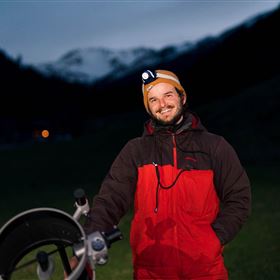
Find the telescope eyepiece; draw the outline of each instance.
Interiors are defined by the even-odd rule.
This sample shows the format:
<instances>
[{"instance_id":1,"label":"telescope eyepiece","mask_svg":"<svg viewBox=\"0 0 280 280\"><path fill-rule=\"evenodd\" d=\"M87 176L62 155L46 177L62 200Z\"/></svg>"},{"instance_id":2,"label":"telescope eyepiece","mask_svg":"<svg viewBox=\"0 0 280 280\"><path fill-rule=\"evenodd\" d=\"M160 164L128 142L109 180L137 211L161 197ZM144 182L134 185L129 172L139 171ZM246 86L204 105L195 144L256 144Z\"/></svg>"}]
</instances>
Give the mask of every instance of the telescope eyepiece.
<instances>
[{"instance_id":1,"label":"telescope eyepiece","mask_svg":"<svg viewBox=\"0 0 280 280\"><path fill-rule=\"evenodd\" d=\"M74 192L74 196L76 203L80 206L82 206L86 204L87 202L87 201L84 189L80 188L78 190L77 188Z\"/></svg>"}]
</instances>

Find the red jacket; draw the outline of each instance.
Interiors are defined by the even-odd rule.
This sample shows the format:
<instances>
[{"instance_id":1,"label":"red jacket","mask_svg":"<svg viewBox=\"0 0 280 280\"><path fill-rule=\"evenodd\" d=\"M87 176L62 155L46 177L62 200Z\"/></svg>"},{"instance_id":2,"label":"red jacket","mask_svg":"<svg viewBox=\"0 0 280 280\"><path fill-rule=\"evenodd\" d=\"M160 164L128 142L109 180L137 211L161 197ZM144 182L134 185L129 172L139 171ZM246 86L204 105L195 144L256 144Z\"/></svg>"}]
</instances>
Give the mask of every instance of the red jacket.
<instances>
[{"instance_id":1,"label":"red jacket","mask_svg":"<svg viewBox=\"0 0 280 280\"><path fill-rule=\"evenodd\" d=\"M130 241L133 255L134 279L191 279L199 277L206 279L227 279L227 273L223 263L222 252L222 245L232 240L247 219L250 212L250 184L245 172L231 146L221 137L207 132L196 117L192 113L187 113L182 124L173 131L166 128L153 127L152 122L148 122L143 136L129 141L117 157L103 183L99 194L95 197L91 214L91 218L86 225L86 231L111 229L113 225L118 223L134 201L134 216L131 227Z\"/></svg>"}]
</instances>

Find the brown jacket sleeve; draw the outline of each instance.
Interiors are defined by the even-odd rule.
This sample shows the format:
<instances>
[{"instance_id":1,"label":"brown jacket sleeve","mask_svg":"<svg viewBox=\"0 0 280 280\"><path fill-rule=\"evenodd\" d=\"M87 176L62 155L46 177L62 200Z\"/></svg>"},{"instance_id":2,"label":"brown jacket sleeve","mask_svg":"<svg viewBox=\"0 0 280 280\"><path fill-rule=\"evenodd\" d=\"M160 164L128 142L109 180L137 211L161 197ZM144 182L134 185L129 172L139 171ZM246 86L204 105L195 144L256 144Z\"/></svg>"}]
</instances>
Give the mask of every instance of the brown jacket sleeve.
<instances>
[{"instance_id":1,"label":"brown jacket sleeve","mask_svg":"<svg viewBox=\"0 0 280 280\"><path fill-rule=\"evenodd\" d=\"M120 220L128 210L133 202L137 179L137 170L136 165L133 159L133 154L135 151L131 142L128 142L116 158L102 184L99 193L94 198L91 210L84 226L85 232L90 233L94 231L111 231L114 225L118 224Z\"/></svg>"},{"instance_id":2,"label":"brown jacket sleeve","mask_svg":"<svg viewBox=\"0 0 280 280\"><path fill-rule=\"evenodd\" d=\"M214 179L216 188L221 204L221 208L217 217L212 226L222 244L226 244L234 238L248 218L251 211L251 198L250 183L246 173L239 160L233 148L227 143L225 139L221 137L221 139L216 149L213 162L214 168Z\"/></svg>"}]
</instances>

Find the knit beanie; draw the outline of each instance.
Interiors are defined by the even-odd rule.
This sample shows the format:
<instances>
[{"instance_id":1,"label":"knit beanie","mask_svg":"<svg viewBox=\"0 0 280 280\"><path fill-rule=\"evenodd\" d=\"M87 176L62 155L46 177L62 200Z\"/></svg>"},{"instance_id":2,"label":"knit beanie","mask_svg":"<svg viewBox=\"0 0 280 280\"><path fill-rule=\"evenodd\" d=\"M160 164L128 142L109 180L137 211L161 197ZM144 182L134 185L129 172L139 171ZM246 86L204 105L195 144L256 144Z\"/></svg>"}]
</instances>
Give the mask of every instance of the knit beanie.
<instances>
[{"instance_id":1,"label":"knit beanie","mask_svg":"<svg viewBox=\"0 0 280 280\"><path fill-rule=\"evenodd\" d=\"M166 83L170 84L176 88L183 94L187 97L186 93L180 82L178 78L173 72L165 70L157 70L153 71L151 70L147 70L143 72L142 77L143 85L142 83L142 88L144 105L148 113L149 113L148 106L148 93L151 89L154 86L159 83Z\"/></svg>"}]
</instances>

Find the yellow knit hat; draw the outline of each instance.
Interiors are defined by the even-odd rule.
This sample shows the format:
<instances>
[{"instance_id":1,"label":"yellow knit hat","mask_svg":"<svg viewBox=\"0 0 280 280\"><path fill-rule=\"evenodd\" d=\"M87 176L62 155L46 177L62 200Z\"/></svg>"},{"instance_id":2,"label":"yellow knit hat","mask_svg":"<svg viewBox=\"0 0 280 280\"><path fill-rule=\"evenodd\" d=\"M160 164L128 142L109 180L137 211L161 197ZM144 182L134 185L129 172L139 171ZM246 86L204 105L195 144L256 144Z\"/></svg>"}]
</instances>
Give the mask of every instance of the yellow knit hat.
<instances>
[{"instance_id":1,"label":"yellow knit hat","mask_svg":"<svg viewBox=\"0 0 280 280\"><path fill-rule=\"evenodd\" d=\"M148 93L151 89L154 86L159 83L167 83L172 85L185 95L187 97L186 93L180 82L178 78L173 72L165 70L157 70L153 71L151 70L147 70L143 72L142 77L143 85L142 83L142 88L144 105L147 111L148 112L149 112L148 107Z\"/></svg>"}]
</instances>

